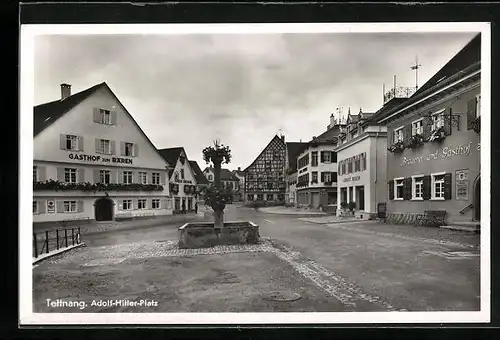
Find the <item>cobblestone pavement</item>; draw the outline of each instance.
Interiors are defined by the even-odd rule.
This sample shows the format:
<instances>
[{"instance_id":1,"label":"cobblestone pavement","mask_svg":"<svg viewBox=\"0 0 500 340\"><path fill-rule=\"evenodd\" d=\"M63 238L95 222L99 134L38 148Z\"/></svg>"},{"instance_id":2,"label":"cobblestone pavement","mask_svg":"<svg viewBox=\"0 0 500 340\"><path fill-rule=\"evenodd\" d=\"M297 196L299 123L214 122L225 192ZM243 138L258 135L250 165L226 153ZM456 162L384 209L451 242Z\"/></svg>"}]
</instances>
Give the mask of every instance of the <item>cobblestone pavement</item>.
<instances>
[{"instance_id":1,"label":"cobblestone pavement","mask_svg":"<svg viewBox=\"0 0 500 340\"><path fill-rule=\"evenodd\" d=\"M307 258L300 252L292 248L264 238L259 244L249 245L235 245L217 246L209 248L193 249L179 249L176 240L168 240L152 243L141 243L123 244L112 246L93 247L90 252L83 249L76 249L63 256L57 256L46 261L48 265L57 265L80 264L79 268L93 267L107 265L116 265L127 260L164 257L190 257L204 255L217 255L244 252L262 252L273 253L280 259L292 266L296 273L305 279L309 280L326 293L336 299L348 310L355 311L389 311L400 310L388 303L378 296L364 292L361 288L334 272L329 270L312 260Z\"/></svg>"}]
</instances>

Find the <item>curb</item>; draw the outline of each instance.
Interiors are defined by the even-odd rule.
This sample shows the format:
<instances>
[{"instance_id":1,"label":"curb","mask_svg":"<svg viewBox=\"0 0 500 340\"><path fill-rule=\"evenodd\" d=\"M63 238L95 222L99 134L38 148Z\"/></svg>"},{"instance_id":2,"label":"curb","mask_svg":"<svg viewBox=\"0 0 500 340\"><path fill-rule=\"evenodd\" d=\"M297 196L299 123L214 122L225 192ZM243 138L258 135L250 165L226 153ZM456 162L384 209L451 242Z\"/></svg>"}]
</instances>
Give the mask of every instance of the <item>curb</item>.
<instances>
[{"instance_id":1,"label":"curb","mask_svg":"<svg viewBox=\"0 0 500 340\"><path fill-rule=\"evenodd\" d=\"M85 246L85 243L82 242L82 243L63 248L47 254L44 254L36 258L33 258L32 261L32 265L36 264L41 261L47 259L56 255L58 255L70 250L73 249L83 246Z\"/></svg>"}]
</instances>

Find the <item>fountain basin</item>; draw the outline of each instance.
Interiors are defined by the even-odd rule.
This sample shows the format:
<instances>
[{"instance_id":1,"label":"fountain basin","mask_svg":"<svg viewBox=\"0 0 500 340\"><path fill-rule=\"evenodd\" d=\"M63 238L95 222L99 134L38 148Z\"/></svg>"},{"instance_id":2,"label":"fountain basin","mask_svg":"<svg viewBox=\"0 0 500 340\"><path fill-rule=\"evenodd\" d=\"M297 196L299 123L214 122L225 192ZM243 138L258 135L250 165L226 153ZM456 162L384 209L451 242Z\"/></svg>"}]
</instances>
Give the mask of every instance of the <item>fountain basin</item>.
<instances>
[{"instance_id":1,"label":"fountain basin","mask_svg":"<svg viewBox=\"0 0 500 340\"><path fill-rule=\"evenodd\" d=\"M215 228L214 223L212 222L199 222L187 223L178 228L179 232L179 241L178 245L180 249L205 248L212 247L218 245L256 244L260 241L259 229L258 225L250 221L236 221L234 222L224 222L223 228Z\"/></svg>"}]
</instances>

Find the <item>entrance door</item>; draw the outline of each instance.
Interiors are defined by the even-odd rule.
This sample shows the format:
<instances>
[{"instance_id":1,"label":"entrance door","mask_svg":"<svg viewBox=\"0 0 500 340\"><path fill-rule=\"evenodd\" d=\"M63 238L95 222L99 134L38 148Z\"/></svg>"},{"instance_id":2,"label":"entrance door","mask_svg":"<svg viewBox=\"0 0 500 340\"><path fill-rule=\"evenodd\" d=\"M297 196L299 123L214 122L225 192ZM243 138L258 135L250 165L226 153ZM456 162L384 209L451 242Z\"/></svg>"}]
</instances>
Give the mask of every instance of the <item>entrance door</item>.
<instances>
[{"instance_id":1,"label":"entrance door","mask_svg":"<svg viewBox=\"0 0 500 340\"><path fill-rule=\"evenodd\" d=\"M95 207L95 220L98 221L111 221L113 218L113 202L111 199L107 198L103 198L96 200L96 201L94 205Z\"/></svg>"},{"instance_id":2,"label":"entrance door","mask_svg":"<svg viewBox=\"0 0 500 340\"><path fill-rule=\"evenodd\" d=\"M364 186L358 186L357 189L357 196L356 200L358 207L357 209L363 211L364 211L365 207L364 188Z\"/></svg>"},{"instance_id":3,"label":"entrance door","mask_svg":"<svg viewBox=\"0 0 500 340\"><path fill-rule=\"evenodd\" d=\"M474 190L475 199L474 210L474 218L476 221L480 221L480 209L481 205L480 204L480 178L477 179Z\"/></svg>"},{"instance_id":4,"label":"entrance door","mask_svg":"<svg viewBox=\"0 0 500 340\"><path fill-rule=\"evenodd\" d=\"M312 197L312 207L314 208L318 208L320 204L320 194L317 192L313 192L315 193L311 193Z\"/></svg>"}]
</instances>

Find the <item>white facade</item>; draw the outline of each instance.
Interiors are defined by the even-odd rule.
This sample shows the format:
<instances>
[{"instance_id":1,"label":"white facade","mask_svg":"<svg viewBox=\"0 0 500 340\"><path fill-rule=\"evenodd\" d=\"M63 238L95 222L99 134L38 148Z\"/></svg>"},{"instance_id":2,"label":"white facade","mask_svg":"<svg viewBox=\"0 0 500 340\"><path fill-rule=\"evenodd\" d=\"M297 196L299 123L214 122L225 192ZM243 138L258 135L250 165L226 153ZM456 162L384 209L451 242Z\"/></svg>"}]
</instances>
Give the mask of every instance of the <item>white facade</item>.
<instances>
[{"instance_id":1,"label":"white facade","mask_svg":"<svg viewBox=\"0 0 500 340\"><path fill-rule=\"evenodd\" d=\"M104 83L94 92L34 137L33 174L37 187L34 191L33 206L33 222L67 221L83 219L96 220L96 209L109 209L105 212L106 220L133 217L172 214L168 185L166 185L167 164L160 155L130 115ZM155 184L160 190L124 190L124 184L136 184L135 187L146 188L138 184ZM75 189L55 190L50 184L44 183L46 189L39 191L41 182L56 181L62 185L72 185ZM89 187L96 184L106 185L106 190L83 190L81 186L84 182ZM104 123L98 122L104 115L101 110L105 110L109 120ZM103 206L103 200L108 202Z\"/></svg>"},{"instance_id":2,"label":"white facade","mask_svg":"<svg viewBox=\"0 0 500 340\"><path fill-rule=\"evenodd\" d=\"M297 169L296 204L300 206L310 206L314 208L327 205L336 204L337 197L336 193L337 183L337 157L335 153L333 144L321 144L316 146L312 146L301 152L297 159ZM316 162L313 160L316 154Z\"/></svg>"},{"instance_id":3,"label":"white facade","mask_svg":"<svg viewBox=\"0 0 500 340\"><path fill-rule=\"evenodd\" d=\"M196 199L196 193L195 189L197 184L193 170L190 165L187 157L184 151L182 151L175 165L172 175L170 178L170 183L178 185L178 190L172 193L174 204L173 208L175 212L185 210L190 211L194 210Z\"/></svg>"},{"instance_id":4,"label":"white facade","mask_svg":"<svg viewBox=\"0 0 500 340\"><path fill-rule=\"evenodd\" d=\"M367 126L361 134L357 133L352 139L347 138L343 140L339 140L339 146L335 149L337 153L339 170L338 171L338 196L339 208L341 202L356 202L356 210L375 214L377 210L377 203L382 203L386 201L387 192L386 187L386 174L387 140L386 127L380 126Z\"/></svg>"}]
</instances>

